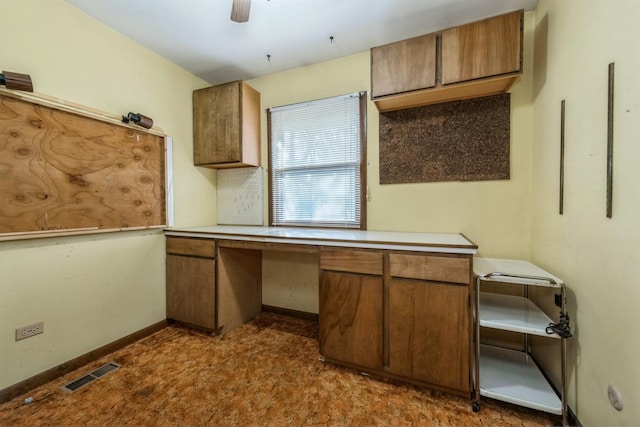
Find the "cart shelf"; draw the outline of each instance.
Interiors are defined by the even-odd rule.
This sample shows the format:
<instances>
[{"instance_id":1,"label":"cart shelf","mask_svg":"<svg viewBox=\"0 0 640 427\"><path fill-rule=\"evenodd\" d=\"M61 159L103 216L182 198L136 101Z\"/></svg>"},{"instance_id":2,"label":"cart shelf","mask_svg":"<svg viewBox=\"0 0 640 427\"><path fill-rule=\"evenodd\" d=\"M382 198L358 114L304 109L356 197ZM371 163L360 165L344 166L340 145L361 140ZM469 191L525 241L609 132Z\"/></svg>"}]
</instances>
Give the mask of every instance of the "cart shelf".
<instances>
[{"instance_id":1,"label":"cart shelf","mask_svg":"<svg viewBox=\"0 0 640 427\"><path fill-rule=\"evenodd\" d=\"M558 415L562 415L562 404L561 400L549 384L531 357L524 352L485 345L480 345L480 394L483 396Z\"/></svg>"},{"instance_id":2,"label":"cart shelf","mask_svg":"<svg viewBox=\"0 0 640 427\"><path fill-rule=\"evenodd\" d=\"M561 338L557 333L547 334L546 329L552 321L541 309L530 300L524 297L487 293L480 293L480 299L479 316L480 326L485 327L509 331L556 338Z\"/></svg>"},{"instance_id":3,"label":"cart shelf","mask_svg":"<svg viewBox=\"0 0 640 427\"><path fill-rule=\"evenodd\" d=\"M569 329L569 319L566 308L566 289L563 281L557 277L527 261L475 257L472 265L476 277L474 318L475 328L475 371L474 380L475 398L473 410L478 412L480 405L480 395L541 411L562 416L562 426L568 425L568 408L566 400L566 341L571 335ZM560 339L561 385L557 394L531 356L530 335ZM555 333L547 334L547 328L553 323L552 319L533 302L529 298L529 286L551 288L556 303L560 309L560 323L552 326L562 334ZM481 344L481 327L518 333L524 336L524 351L520 351ZM482 282L494 282L495 287L521 285L524 296L507 295L513 292L498 293L480 292L480 284Z\"/></svg>"}]
</instances>

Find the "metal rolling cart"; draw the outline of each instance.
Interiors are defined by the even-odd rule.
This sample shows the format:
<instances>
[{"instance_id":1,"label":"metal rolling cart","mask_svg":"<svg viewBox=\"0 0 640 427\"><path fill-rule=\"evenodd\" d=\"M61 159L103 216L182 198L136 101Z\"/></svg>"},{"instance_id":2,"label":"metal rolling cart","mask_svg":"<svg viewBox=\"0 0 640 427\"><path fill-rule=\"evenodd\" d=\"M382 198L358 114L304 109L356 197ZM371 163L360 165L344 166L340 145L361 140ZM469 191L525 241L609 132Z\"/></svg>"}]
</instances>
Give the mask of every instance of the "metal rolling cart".
<instances>
[{"instance_id":1,"label":"metal rolling cart","mask_svg":"<svg viewBox=\"0 0 640 427\"><path fill-rule=\"evenodd\" d=\"M473 410L477 412L480 408L480 396L483 396L562 416L562 425L568 425L568 410L566 398L567 340L572 335L566 308L566 289L562 280L529 262L516 260L481 258L474 258L474 273L476 277L474 317L475 326L474 397ZM560 339L561 365L561 386L558 394L554 389L531 356L529 339L530 335L542 336L552 339ZM524 334L524 352L480 343L480 327L490 328ZM555 303L560 309L560 320L557 324L529 299L529 286L537 286L557 289L561 293L555 294ZM524 296L515 296L480 292L480 285L482 281L506 284L523 285Z\"/></svg>"}]
</instances>

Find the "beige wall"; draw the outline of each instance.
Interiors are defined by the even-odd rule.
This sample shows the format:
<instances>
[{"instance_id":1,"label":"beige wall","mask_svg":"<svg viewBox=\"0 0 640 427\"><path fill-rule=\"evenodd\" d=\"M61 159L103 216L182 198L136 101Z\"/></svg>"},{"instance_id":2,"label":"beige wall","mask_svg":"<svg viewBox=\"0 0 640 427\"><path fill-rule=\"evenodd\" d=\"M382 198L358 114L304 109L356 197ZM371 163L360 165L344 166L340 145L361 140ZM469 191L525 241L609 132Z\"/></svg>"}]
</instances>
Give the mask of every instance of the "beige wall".
<instances>
[{"instance_id":1,"label":"beige wall","mask_svg":"<svg viewBox=\"0 0 640 427\"><path fill-rule=\"evenodd\" d=\"M532 260L563 278L571 290L569 302L576 335L571 347L570 405L584 426L636 426L640 418L640 366L637 362L640 346L637 336L640 314L637 306L640 299L640 201L638 187L640 180L640 79L639 25L640 3L635 0L608 2L597 0L541 0L536 11L536 58L534 116L533 177L531 245ZM606 219L607 68L610 62L615 62L615 125L613 218ZM560 101L566 99L565 207L563 216L558 214L558 194ZM606 391L609 384L617 386L626 404L623 412L617 412L609 404Z\"/></svg>"},{"instance_id":2,"label":"beige wall","mask_svg":"<svg viewBox=\"0 0 640 427\"><path fill-rule=\"evenodd\" d=\"M164 239L161 231L137 231L78 237L44 239L18 242L0 242L0 389L4 388L161 320L165 319ZM175 201L176 225L201 225L215 223L215 182L213 173L194 168L192 164L192 134L191 91L206 83L129 40L59 0L0 0L0 69L31 74L35 91L115 114L125 114L131 110L153 117L155 123L174 139ZM14 329L43 320L45 333L19 342L14 342Z\"/></svg>"},{"instance_id":3,"label":"beige wall","mask_svg":"<svg viewBox=\"0 0 640 427\"><path fill-rule=\"evenodd\" d=\"M369 101L367 111L367 138L368 182L371 198L367 205L368 229L375 230L439 232L461 232L480 246L480 255L529 259L530 193L532 122L531 93L532 70L533 13L527 13L525 20L525 73L512 90L511 157L511 179L499 181L426 183L394 185L379 185L379 167L378 135L379 114L374 104ZM370 89L370 54L364 53L251 80L249 84L260 92L263 113L262 128L262 164L267 165L267 148L266 109L272 107ZM265 269L263 276L263 303L306 311L310 308L317 313L317 261L310 257L305 258L306 269L292 281L290 268L277 268L269 263L276 262L282 267L290 254L273 254L264 259ZM291 292L292 287L303 287L307 292ZM265 195L268 181L265 167ZM265 223L268 216L265 200Z\"/></svg>"},{"instance_id":4,"label":"beige wall","mask_svg":"<svg viewBox=\"0 0 640 427\"><path fill-rule=\"evenodd\" d=\"M634 333L640 321L640 311L635 308L640 274L640 229L637 218L638 208L640 109L640 56L638 52L640 4L634 0L618 0L614 5L598 0L541 0L535 14L527 13L525 21L525 74L512 91L512 179L504 181L378 185L378 115L372 103L368 104L368 182L372 199L368 206L368 229L462 232L480 245L480 255L529 259L563 278L570 289L569 301L576 335L571 348L569 403L584 425L633 425L640 417L640 366L634 361L640 349ZM0 389L160 320L164 319L164 239L160 231L138 232L0 243ZM58 0L0 0L1 69L30 73L37 91L117 114L135 110L149 116L174 139L176 225L215 224L215 174L191 166L191 90L208 85ZM370 88L368 52L249 81L263 95L261 109ZM295 254L301 265L292 282L287 265L293 255L265 255L265 303L317 312L317 259ZM616 122L614 218L605 218L606 67L616 61ZM567 99L567 134L565 215L557 215L559 100ZM45 334L14 343L14 328L44 319ZM621 413L610 408L605 391L610 383L620 389L627 407ZM263 120L263 162L266 166L266 120Z\"/></svg>"}]
</instances>

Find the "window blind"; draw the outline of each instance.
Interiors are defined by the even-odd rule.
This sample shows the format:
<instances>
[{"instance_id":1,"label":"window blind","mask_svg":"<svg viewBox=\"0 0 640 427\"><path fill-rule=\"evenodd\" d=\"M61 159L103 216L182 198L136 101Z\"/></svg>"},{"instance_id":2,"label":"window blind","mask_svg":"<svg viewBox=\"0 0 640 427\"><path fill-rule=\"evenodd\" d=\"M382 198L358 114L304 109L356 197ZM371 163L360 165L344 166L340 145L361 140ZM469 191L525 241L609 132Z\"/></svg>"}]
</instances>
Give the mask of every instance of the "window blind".
<instances>
[{"instance_id":1,"label":"window blind","mask_svg":"<svg viewBox=\"0 0 640 427\"><path fill-rule=\"evenodd\" d=\"M356 93L269 109L271 225L308 226L362 228L362 186L364 115L365 108L361 108L362 99L366 99L364 93Z\"/></svg>"}]
</instances>

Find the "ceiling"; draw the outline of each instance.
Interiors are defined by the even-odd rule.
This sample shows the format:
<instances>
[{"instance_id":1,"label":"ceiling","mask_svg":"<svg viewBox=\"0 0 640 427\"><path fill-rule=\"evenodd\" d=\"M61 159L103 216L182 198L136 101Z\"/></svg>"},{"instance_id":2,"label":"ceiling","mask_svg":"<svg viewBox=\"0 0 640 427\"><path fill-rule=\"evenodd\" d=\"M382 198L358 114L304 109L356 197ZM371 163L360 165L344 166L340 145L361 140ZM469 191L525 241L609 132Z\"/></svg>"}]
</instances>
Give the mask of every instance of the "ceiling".
<instances>
[{"instance_id":1,"label":"ceiling","mask_svg":"<svg viewBox=\"0 0 640 427\"><path fill-rule=\"evenodd\" d=\"M532 10L539 0L252 0L249 22L237 23L230 20L232 0L64 0L74 6L126 36L212 84L217 84L235 80L245 80L366 51L373 47L519 9Z\"/></svg>"}]
</instances>

